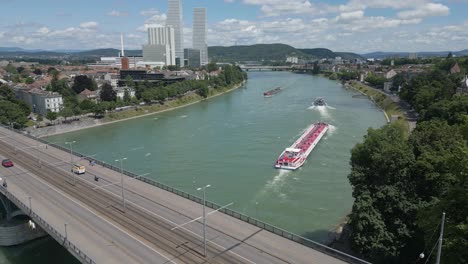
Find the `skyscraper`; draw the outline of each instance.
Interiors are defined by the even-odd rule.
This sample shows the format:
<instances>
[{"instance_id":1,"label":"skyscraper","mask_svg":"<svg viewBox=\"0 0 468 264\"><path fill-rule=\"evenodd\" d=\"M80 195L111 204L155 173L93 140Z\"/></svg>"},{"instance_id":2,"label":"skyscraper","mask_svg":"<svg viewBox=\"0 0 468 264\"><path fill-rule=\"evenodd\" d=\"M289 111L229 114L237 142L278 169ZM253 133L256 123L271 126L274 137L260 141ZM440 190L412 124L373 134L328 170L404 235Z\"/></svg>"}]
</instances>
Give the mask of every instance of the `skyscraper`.
<instances>
[{"instance_id":1,"label":"skyscraper","mask_svg":"<svg viewBox=\"0 0 468 264\"><path fill-rule=\"evenodd\" d=\"M200 50L200 63L202 66L208 64L208 58L207 35L207 25L206 12L206 8L194 8L193 31L193 48Z\"/></svg>"},{"instance_id":2,"label":"skyscraper","mask_svg":"<svg viewBox=\"0 0 468 264\"><path fill-rule=\"evenodd\" d=\"M149 62L162 62L166 65L176 65L175 58L176 57L175 50L175 38L174 29L169 26L164 27L152 27L148 28L148 44L143 46L143 55L144 61Z\"/></svg>"},{"instance_id":3,"label":"skyscraper","mask_svg":"<svg viewBox=\"0 0 468 264\"><path fill-rule=\"evenodd\" d=\"M183 38L183 30L182 9L182 5L181 0L168 0L168 12L166 24L167 26L171 26L174 28L175 38L175 54L180 66L184 66Z\"/></svg>"}]
</instances>

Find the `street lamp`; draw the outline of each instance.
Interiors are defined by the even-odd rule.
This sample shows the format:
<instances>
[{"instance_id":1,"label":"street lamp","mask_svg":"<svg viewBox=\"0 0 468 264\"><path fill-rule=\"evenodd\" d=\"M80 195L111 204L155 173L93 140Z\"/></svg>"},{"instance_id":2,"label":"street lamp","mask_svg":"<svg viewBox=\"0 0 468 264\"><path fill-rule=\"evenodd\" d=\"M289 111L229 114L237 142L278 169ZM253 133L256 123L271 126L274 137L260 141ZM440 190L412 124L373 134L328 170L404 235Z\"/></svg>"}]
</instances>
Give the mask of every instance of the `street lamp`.
<instances>
[{"instance_id":1,"label":"street lamp","mask_svg":"<svg viewBox=\"0 0 468 264\"><path fill-rule=\"evenodd\" d=\"M28 196L29 204L29 208L31 214L32 212L32 205L31 201L32 197L30 196Z\"/></svg>"},{"instance_id":2,"label":"street lamp","mask_svg":"<svg viewBox=\"0 0 468 264\"><path fill-rule=\"evenodd\" d=\"M70 168L73 178L73 185L77 184L76 183L75 173L73 171L73 149L72 151L73 147L73 144L77 142L75 141L71 141L69 142L65 142L65 144L70 145Z\"/></svg>"},{"instance_id":3,"label":"street lamp","mask_svg":"<svg viewBox=\"0 0 468 264\"><path fill-rule=\"evenodd\" d=\"M206 193L206 188L208 188L212 185L206 185L206 186L198 188L197 187L197 191L203 190L203 231L204 249L204 255L206 258L206 213L205 209Z\"/></svg>"},{"instance_id":4,"label":"street lamp","mask_svg":"<svg viewBox=\"0 0 468 264\"><path fill-rule=\"evenodd\" d=\"M128 159L126 158L126 156L125 158L120 158L122 159L115 160L115 162L120 162L120 166L121 180L121 189L122 199L123 207L125 210L126 204L125 205L124 189L123 172L123 161Z\"/></svg>"},{"instance_id":5,"label":"street lamp","mask_svg":"<svg viewBox=\"0 0 468 264\"><path fill-rule=\"evenodd\" d=\"M66 241L68 236L67 235L67 223L64 223L65 237L65 239Z\"/></svg>"}]
</instances>

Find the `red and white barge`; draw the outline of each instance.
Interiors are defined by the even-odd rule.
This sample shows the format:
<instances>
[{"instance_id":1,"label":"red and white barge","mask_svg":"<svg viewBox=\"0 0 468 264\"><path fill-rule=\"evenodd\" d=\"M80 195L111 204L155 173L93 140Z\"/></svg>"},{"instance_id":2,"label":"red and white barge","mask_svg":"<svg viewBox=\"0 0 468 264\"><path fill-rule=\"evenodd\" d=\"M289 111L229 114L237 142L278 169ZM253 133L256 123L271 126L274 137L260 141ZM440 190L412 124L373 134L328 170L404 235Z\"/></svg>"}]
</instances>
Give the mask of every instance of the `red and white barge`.
<instances>
[{"instance_id":1,"label":"red and white barge","mask_svg":"<svg viewBox=\"0 0 468 264\"><path fill-rule=\"evenodd\" d=\"M297 141L296 140L290 147L285 149L278 158L275 164L275 168L282 169L295 170L302 166L305 162L307 158L312 151L329 128L329 124L321 122L310 125Z\"/></svg>"}]
</instances>

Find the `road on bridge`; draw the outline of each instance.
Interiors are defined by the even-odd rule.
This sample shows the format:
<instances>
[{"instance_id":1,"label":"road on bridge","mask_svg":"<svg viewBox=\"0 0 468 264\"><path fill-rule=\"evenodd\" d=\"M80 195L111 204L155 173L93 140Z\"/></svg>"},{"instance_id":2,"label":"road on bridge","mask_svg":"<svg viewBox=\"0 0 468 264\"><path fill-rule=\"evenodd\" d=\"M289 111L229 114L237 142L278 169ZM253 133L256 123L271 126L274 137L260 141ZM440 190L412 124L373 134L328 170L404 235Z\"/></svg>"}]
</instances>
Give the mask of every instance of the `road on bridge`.
<instances>
[{"instance_id":1,"label":"road on bridge","mask_svg":"<svg viewBox=\"0 0 468 264\"><path fill-rule=\"evenodd\" d=\"M75 185L70 169L70 154L52 147L48 147L30 138L0 128L0 155L14 160L15 167L0 170L1 176L8 180L8 191L28 205L28 197L32 197L31 207L33 211L47 221L58 230L63 230L66 222L68 227L68 239L76 245L97 263L326 263L345 263L340 260L221 213L209 214L213 211L208 209L207 244L207 256L203 257L203 228L201 219L176 229L174 227L200 217L202 210L202 205L145 183L125 177L124 191L126 203L125 209L122 202L120 181L121 177L118 172L99 166L87 166L85 175L77 176ZM100 180L94 182L94 176L99 176ZM77 162L80 157L73 157Z\"/></svg>"}]
</instances>

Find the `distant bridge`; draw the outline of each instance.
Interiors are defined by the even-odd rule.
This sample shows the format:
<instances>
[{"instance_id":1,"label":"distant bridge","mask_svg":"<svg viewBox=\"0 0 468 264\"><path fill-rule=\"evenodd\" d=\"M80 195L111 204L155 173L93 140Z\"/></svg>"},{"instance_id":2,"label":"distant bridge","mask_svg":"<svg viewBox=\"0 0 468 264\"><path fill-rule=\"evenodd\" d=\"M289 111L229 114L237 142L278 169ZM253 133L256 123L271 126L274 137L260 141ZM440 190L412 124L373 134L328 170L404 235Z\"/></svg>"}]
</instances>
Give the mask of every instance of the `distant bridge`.
<instances>
[{"instance_id":1,"label":"distant bridge","mask_svg":"<svg viewBox=\"0 0 468 264\"><path fill-rule=\"evenodd\" d=\"M280 66L276 66L256 65L240 65L240 68L245 71L297 71L304 72L312 70L313 67L308 65L298 65Z\"/></svg>"}]
</instances>

